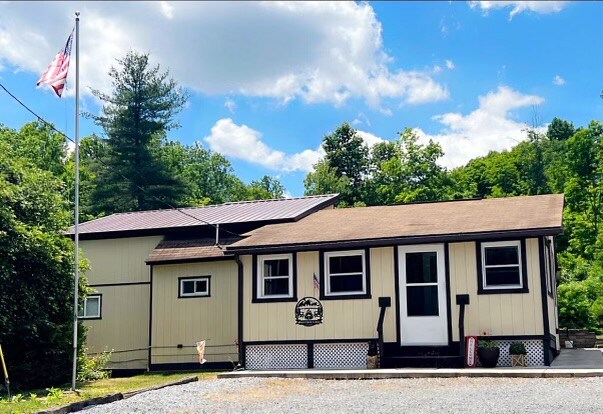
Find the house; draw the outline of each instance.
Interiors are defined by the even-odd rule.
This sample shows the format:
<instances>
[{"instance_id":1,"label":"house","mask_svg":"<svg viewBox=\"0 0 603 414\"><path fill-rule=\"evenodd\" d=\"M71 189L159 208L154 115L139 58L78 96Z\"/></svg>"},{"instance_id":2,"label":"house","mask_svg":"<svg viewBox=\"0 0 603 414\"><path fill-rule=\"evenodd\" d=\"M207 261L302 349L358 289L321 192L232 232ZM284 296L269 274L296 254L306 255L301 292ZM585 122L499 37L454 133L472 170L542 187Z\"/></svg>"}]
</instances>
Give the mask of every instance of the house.
<instances>
[{"instance_id":1,"label":"house","mask_svg":"<svg viewBox=\"0 0 603 414\"><path fill-rule=\"evenodd\" d=\"M98 294L89 296L83 310L91 353L113 348L112 369L158 369L199 368L194 343L206 339L208 368L231 367L237 360L248 369L364 367L369 341L378 344L384 366L461 366L464 337L487 335L501 346L500 365L509 365L508 344L519 339L527 346L529 365L549 365L559 349L554 238L562 232L563 194L335 209L336 195L238 203L182 210L189 215L173 210L118 214L82 224L81 246L92 267L87 279Z\"/></svg>"}]
</instances>

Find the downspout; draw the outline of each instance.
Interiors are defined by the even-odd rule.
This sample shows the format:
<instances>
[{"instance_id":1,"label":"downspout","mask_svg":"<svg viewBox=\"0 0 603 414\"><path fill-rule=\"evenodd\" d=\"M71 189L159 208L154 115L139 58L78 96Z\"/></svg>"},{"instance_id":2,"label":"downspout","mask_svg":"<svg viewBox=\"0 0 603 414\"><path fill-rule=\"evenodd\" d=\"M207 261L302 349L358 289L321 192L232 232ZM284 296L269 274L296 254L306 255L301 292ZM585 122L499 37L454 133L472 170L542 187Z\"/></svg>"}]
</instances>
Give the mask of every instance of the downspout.
<instances>
[{"instance_id":1,"label":"downspout","mask_svg":"<svg viewBox=\"0 0 603 414\"><path fill-rule=\"evenodd\" d=\"M233 257L237 265L238 273L238 321L237 326L238 334L237 332L238 344L238 357L239 359L238 363L239 367L244 368L245 364L245 360L243 338L243 304L244 298L243 291L244 293L243 278L243 264L238 254Z\"/></svg>"},{"instance_id":2,"label":"downspout","mask_svg":"<svg viewBox=\"0 0 603 414\"><path fill-rule=\"evenodd\" d=\"M149 333L148 340L148 356L147 371L151 371L152 355L152 326L153 322L152 318L153 314L153 266L151 263L150 268L150 272L149 295L149 318L148 335Z\"/></svg>"}]
</instances>

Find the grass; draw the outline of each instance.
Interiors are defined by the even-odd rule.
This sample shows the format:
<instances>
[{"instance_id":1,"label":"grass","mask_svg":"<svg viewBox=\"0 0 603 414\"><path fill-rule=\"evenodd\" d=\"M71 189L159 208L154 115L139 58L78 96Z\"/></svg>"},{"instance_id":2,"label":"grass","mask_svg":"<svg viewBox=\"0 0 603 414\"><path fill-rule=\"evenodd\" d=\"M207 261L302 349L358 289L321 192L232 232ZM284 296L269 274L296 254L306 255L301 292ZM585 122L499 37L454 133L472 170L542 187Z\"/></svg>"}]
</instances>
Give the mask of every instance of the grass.
<instances>
[{"instance_id":1,"label":"grass","mask_svg":"<svg viewBox=\"0 0 603 414\"><path fill-rule=\"evenodd\" d=\"M29 413L92 398L120 392L126 392L163 384L194 375L202 379L214 379L217 374L205 372L180 372L176 373L150 373L124 378L112 378L78 384L78 393L70 392L70 386L66 385L61 387L43 390L33 390L14 395L10 400L5 394L0 395L0 413Z\"/></svg>"}]
</instances>

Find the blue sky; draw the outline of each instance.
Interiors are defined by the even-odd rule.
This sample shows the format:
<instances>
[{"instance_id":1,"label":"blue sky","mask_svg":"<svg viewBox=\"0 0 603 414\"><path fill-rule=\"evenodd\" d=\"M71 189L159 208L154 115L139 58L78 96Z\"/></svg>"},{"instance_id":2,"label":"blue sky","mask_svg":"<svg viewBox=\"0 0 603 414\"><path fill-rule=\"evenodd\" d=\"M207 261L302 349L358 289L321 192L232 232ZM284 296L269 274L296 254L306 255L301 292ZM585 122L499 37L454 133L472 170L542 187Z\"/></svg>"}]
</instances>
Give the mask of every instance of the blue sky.
<instances>
[{"instance_id":1,"label":"blue sky","mask_svg":"<svg viewBox=\"0 0 603 414\"><path fill-rule=\"evenodd\" d=\"M67 133L73 134L73 95L58 100L51 91L35 88L36 81L69 34L75 9L82 11L82 69L83 105L89 112L99 112L99 104L87 92L89 86L108 91L107 68L129 49L146 51L192 94L188 106L179 116L182 127L168 136L188 144L197 141L228 156L239 176L247 182L267 174L279 177L291 195L303 195L303 177L320 156L321 137L345 121L352 123L370 145L382 139L392 140L405 127L415 128L423 140L433 139L441 143L447 155L441 163L450 168L493 149L507 149L525 137L525 124L538 118L541 129L556 115L581 125L602 117L603 101L599 96L603 87L603 54L597 45L602 36L603 3L523 2L296 3L292 4L234 3L43 3L39 5L0 2L0 79L8 88ZM0 92L0 123L17 128L33 118ZM82 120L82 135L100 131L89 120Z\"/></svg>"}]
</instances>

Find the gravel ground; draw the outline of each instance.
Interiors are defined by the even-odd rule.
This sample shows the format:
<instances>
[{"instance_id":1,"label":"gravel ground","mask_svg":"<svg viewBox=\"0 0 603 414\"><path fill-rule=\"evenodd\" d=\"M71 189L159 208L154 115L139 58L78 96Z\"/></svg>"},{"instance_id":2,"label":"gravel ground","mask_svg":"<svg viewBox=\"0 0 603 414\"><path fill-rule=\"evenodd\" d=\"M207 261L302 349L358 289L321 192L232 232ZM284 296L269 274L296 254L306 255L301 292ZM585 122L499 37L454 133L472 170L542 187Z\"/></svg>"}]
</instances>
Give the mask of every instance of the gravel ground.
<instances>
[{"instance_id":1,"label":"gravel ground","mask_svg":"<svg viewBox=\"0 0 603 414\"><path fill-rule=\"evenodd\" d=\"M603 413L603 378L533 379L509 378L453 378L366 380L320 380L253 378L206 380L140 394L129 399L87 409L85 414L160 413L302 413L306 414L352 412L389 413L393 412L432 413Z\"/></svg>"}]
</instances>

